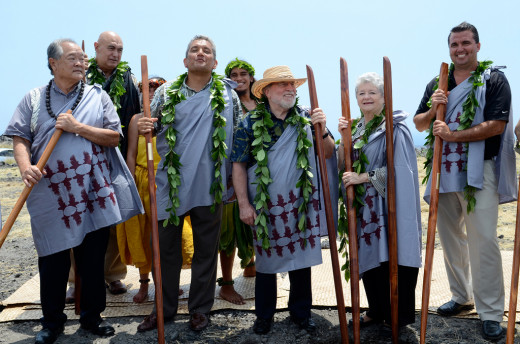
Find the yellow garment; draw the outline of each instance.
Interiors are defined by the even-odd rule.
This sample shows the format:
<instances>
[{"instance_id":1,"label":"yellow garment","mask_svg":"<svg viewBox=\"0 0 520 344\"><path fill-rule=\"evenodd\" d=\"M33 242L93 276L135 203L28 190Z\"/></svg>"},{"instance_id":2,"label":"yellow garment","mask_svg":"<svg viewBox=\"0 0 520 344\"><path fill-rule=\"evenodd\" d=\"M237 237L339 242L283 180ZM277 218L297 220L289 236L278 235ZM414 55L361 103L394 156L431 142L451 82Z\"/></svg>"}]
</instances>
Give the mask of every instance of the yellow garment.
<instances>
[{"instance_id":1,"label":"yellow garment","mask_svg":"<svg viewBox=\"0 0 520 344\"><path fill-rule=\"evenodd\" d=\"M148 179L146 149L146 141L143 136L139 136L135 173L135 180L138 191L145 210L145 214L140 214L117 226L117 239L122 262L128 265L133 265L139 268L140 274L148 274L151 270L152 255L151 248L151 232L150 199L148 189ZM183 259L191 264L191 258L193 254L193 242L191 228L191 223L188 217L183 226ZM154 148L154 169L156 170L161 157ZM155 136L153 145L155 149Z\"/></svg>"}]
</instances>

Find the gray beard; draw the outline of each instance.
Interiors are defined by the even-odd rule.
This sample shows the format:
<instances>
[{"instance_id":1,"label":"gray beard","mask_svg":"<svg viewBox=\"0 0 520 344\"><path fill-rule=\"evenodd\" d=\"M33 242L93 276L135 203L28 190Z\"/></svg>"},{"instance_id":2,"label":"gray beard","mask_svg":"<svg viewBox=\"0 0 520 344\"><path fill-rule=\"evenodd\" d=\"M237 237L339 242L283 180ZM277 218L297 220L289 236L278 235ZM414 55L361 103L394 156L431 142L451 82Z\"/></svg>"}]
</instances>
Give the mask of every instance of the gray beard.
<instances>
[{"instance_id":1,"label":"gray beard","mask_svg":"<svg viewBox=\"0 0 520 344\"><path fill-rule=\"evenodd\" d=\"M291 101L285 101L281 100L279 104L279 105L285 109L290 109L295 106L296 101L296 97L293 97L295 98Z\"/></svg>"}]
</instances>

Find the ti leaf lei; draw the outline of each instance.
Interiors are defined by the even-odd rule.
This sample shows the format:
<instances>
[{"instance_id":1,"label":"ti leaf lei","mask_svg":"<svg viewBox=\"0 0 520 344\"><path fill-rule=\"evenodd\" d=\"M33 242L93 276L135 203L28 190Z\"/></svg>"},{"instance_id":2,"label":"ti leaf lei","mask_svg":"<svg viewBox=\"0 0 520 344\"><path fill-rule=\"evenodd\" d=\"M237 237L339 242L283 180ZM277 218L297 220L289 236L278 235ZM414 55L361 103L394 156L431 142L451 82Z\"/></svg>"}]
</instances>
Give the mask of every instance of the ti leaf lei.
<instances>
[{"instance_id":1,"label":"ti leaf lei","mask_svg":"<svg viewBox=\"0 0 520 344\"><path fill-rule=\"evenodd\" d=\"M358 157L356 161L352 165L353 170L359 174L366 172L366 167L369 163L367 156L362 149L368 142L370 135L377 129L384 119L385 108L383 107L382 111L365 125L365 130L358 141L354 144L353 148ZM340 239L340 246L338 250L346 260L344 264L341 268L344 272L346 282L350 280L350 271L349 266L348 253L346 248L348 243L348 224L346 207L342 197L340 197L339 207L338 231ZM363 197L365 193L365 187L361 184L357 184L354 186L355 194L355 198L353 201L353 205L358 215L362 206L364 206ZM352 121L351 126L352 137L356 133L358 128L357 125L364 116L361 112L361 117ZM341 193L342 175L345 169L341 169L339 177L340 183L340 195Z\"/></svg>"},{"instance_id":2,"label":"ti leaf lei","mask_svg":"<svg viewBox=\"0 0 520 344\"><path fill-rule=\"evenodd\" d=\"M113 104L119 115L119 109L121 108L120 101L121 96L127 92L124 86L124 80L123 76L125 72L129 69L128 62L121 61L117 66L114 72L114 77L111 83L108 94L113 103ZM91 85L95 83L102 85L105 83L106 79L102 72L99 69L95 58L91 58L89 61L91 68L91 70L87 76L89 80Z\"/></svg>"},{"instance_id":3,"label":"ti leaf lei","mask_svg":"<svg viewBox=\"0 0 520 344\"><path fill-rule=\"evenodd\" d=\"M476 70L472 72L467 82L472 83L472 87L467 97L462 106L462 113L460 116L460 123L456 130L461 131L469 128L473 122L479 104L475 94L478 87L483 86L484 82L482 76L485 70L489 68L493 62L488 60L478 63ZM426 171L426 175L422 182L423 184L427 182L431 173L433 158L433 149L435 138L433 134L433 123L435 119L432 119L429 129L425 144L428 147L426 155L426 160L424 164ZM467 212L470 213L475 210L476 200L474 196L477 189L474 187L467 184L464 188L464 198L467 202ZM454 66L453 62L450 66L450 73L454 71ZM438 76L437 81L433 89L434 92L438 87ZM427 104L431 109L431 96ZM465 143L466 152L469 144ZM467 164L464 168L467 169Z\"/></svg>"},{"instance_id":4,"label":"ti leaf lei","mask_svg":"<svg viewBox=\"0 0 520 344\"><path fill-rule=\"evenodd\" d=\"M187 98L179 91L187 76L185 72L175 80L166 92L168 99L163 107L161 123L167 127L165 136L169 149L165 156L164 168L167 168L167 173L169 186L169 197L171 201L171 206L165 210L170 214L169 218L165 220L164 226L169 222L175 225L179 225L180 220L176 213L176 209L180 206L180 201L178 195L178 188L180 185L180 157L174 150L176 142L177 131L173 126L175 119L175 106ZM215 205L222 202L222 196L224 192L223 177L221 173L221 169L224 159L227 158L225 151L227 147L225 143L226 135L225 127L226 123L226 118L221 114L225 107L225 101L223 97L224 85L222 81L223 77L213 72L212 75L213 80L210 90L211 108L213 111L213 123L214 131L212 136L213 142L211 156L215 167L214 176L215 178L210 187L210 192L214 197L214 202L211 208L212 213L215 209Z\"/></svg>"},{"instance_id":5,"label":"ti leaf lei","mask_svg":"<svg viewBox=\"0 0 520 344\"><path fill-rule=\"evenodd\" d=\"M266 250L270 249L270 244L268 234L268 201L270 198L268 191L268 187L272 182L268 165L268 159L267 154L268 148L268 144L271 140L268 129L273 127L274 124L271 118L271 114L266 110L265 105L266 100L264 98L264 102L259 103L256 109L249 113L254 122L252 129L255 140L252 143L252 153L257 164L255 171L256 181L253 183L257 184L254 202L255 209L259 212L255 221L258 240L262 242L262 248ZM296 104L288 113L285 120L287 124L295 126L298 134L296 151L297 155L297 161L296 168L303 170L302 171L295 187L300 188L300 194L302 201L298 208L299 219L298 222L298 230L302 232L306 231L307 221L307 206L311 198L313 185L312 180L313 176L309 162L308 156L309 148L312 147L312 142L307 137L305 126L309 125L310 120L298 114Z\"/></svg>"}]
</instances>

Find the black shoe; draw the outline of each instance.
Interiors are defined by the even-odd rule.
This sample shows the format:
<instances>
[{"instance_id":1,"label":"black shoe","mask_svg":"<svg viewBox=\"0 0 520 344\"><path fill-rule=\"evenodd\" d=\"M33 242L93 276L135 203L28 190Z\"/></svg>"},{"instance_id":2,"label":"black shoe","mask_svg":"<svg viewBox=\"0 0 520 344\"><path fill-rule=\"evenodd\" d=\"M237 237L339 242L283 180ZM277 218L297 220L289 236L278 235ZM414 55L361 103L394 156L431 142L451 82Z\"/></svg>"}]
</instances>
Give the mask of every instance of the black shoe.
<instances>
[{"instance_id":1,"label":"black shoe","mask_svg":"<svg viewBox=\"0 0 520 344\"><path fill-rule=\"evenodd\" d=\"M98 336L106 337L114 335L115 331L114 328L103 321L100 321L96 323L87 324L89 323L81 323L80 328Z\"/></svg>"},{"instance_id":2,"label":"black shoe","mask_svg":"<svg viewBox=\"0 0 520 344\"><path fill-rule=\"evenodd\" d=\"M253 331L257 334L267 334L271 329L272 324L273 320L272 318L268 319L265 319L257 317L253 327Z\"/></svg>"},{"instance_id":3,"label":"black shoe","mask_svg":"<svg viewBox=\"0 0 520 344\"><path fill-rule=\"evenodd\" d=\"M52 330L48 328L44 328L36 334L35 343L38 344L49 344L54 343L59 335L63 332L64 328L63 325L55 330Z\"/></svg>"},{"instance_id":4,"label":"black shoe","mask_svg":"<svg viewBox=\"0 0 520 344\"><path fill-rule=\"evenodd\" d=\"M464 310L470 310L474 308L473 304L462 305L454 301L449 301L437 308L437 312L439 315L446 316L452 316L456 315L460 313Z\"/></svg>"},{"instance_id":5,"label":"black shoe","mask_svg":"<svg viewBox=\"0 0 520 344\"><path fill-rule=\"evenodd\" d=\"M365 316L360 316L360 328L362 328L375 324L382 322L374 319L366 320ZM354 320L350 319L348 325L351 327L353 327L353 321Z\"/></svg>"},{"instance_id":6,"label":"black shoe","mask_svg":"<svg viewBox=\"0 0 520 344\"><path fill-rule=\"evenodd\" d=\"M291 316L291 320L301 328L299 329L303 329L305 330L309 333L311 333L315 332L317 328L315 323L311 317L305 318L300 318L295 316Z\"/></svg>"},{"instance_id":7,"label":"black shoe","mask_svg":"<svg viewBox=\"0 0 520 344\"><path fill-rule=\"evenodd\" d=\"M482 334L484 339L489 340L495 340L499 339L503 336L504 332L504 328L501 327L500 322L496 321L486 320L487 321L482 321Z\"/></svg>"}]
</instances>

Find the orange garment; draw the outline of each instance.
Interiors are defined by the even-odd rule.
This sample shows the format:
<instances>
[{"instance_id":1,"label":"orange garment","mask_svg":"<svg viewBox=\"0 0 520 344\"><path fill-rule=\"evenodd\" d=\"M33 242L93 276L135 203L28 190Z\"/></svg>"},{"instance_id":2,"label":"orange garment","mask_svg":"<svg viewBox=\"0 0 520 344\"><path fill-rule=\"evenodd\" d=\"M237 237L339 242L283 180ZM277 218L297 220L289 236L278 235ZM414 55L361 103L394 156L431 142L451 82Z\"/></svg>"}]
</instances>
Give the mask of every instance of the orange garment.
<instances>
[{"instance_id":1,"label":"orange garment","mask_svg":"<svg viewBox=\"0 0 520 344\"><path fill-rule=\"evenodd\" d=\"M143 136L139 136L135 173L135 180L138 191L146 213L135 216L123 223L117 225L117 239L122 262L128 265L133 265L139 268L140 274L146 274L150 272L152 264L151 237L150 199L148 191L148 179L146 149L146 141ZM191 260L193 253L193 242L190 218L186 216L183 228L183 254L184 264L191 264ZM153 138L154 154L154 168L157 169L160 158L155 148L155 137Z\"/></svg>"}]
</instances>

